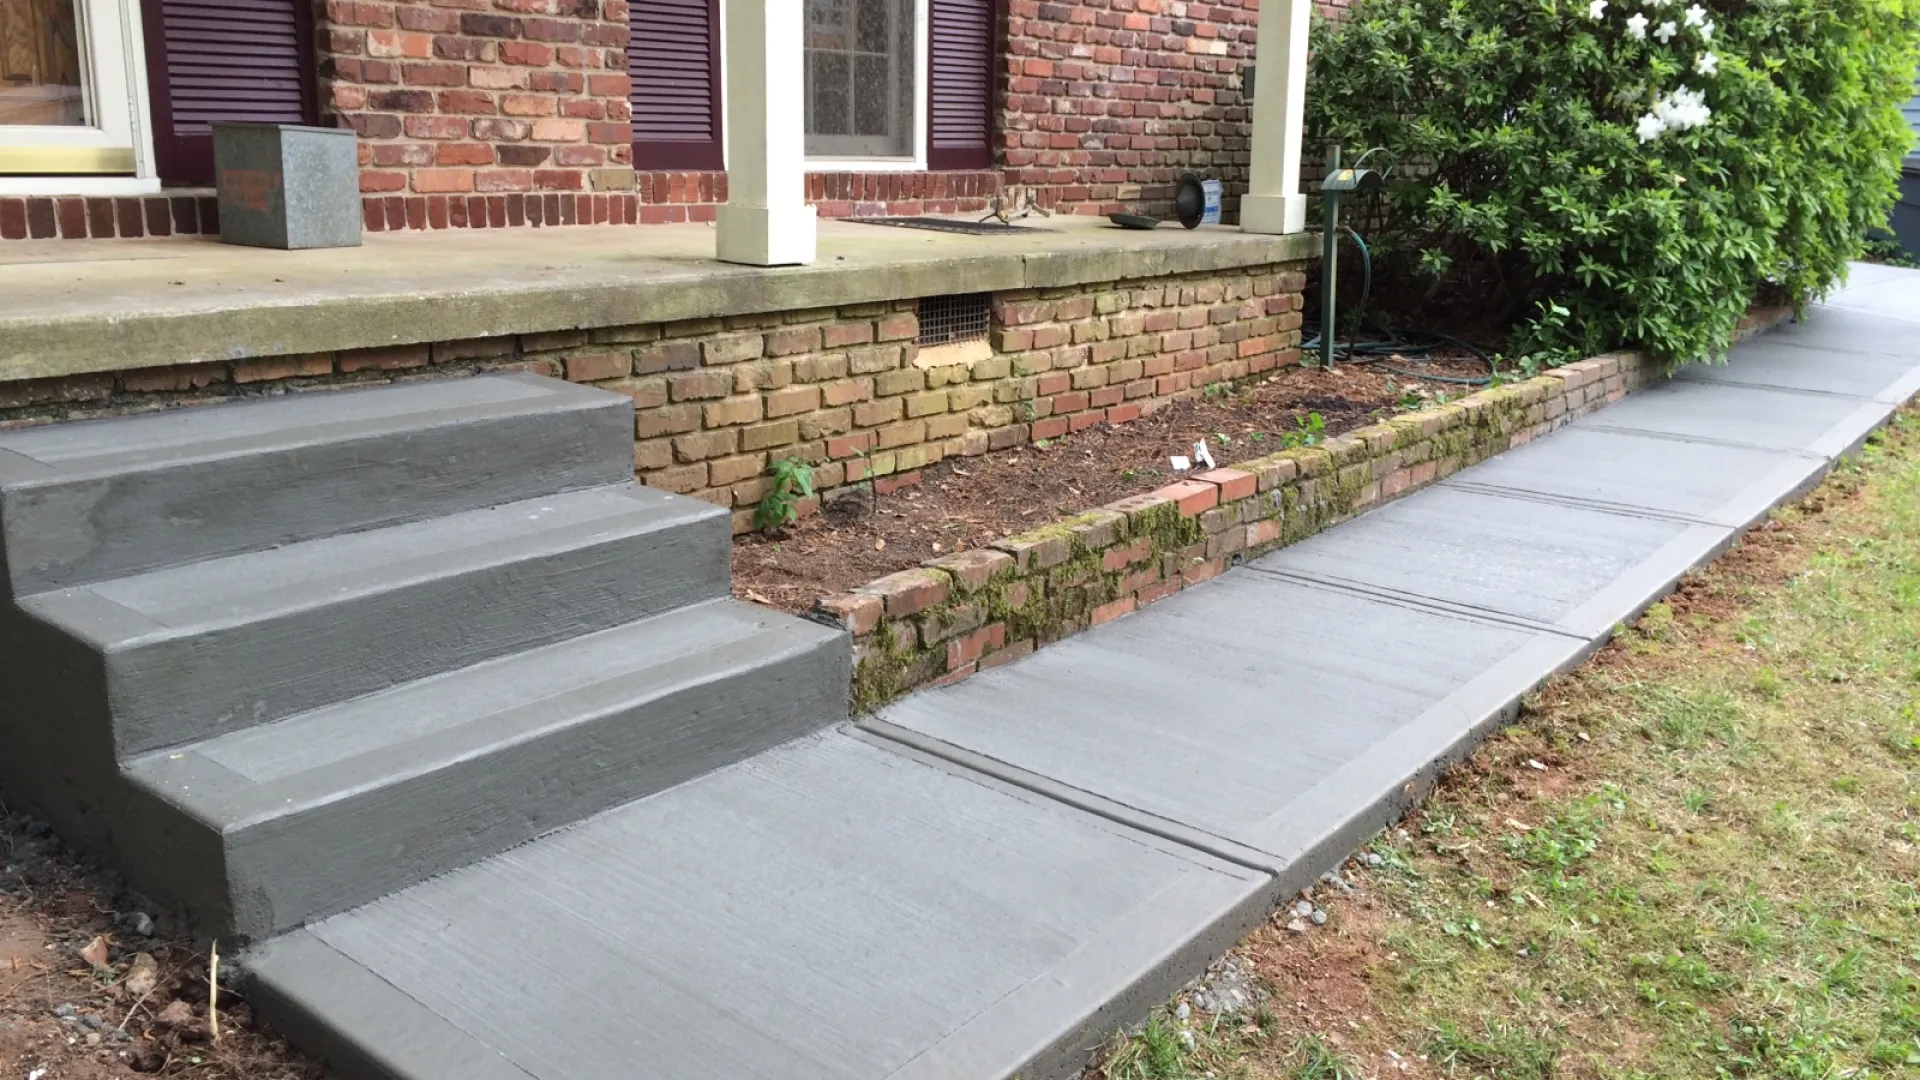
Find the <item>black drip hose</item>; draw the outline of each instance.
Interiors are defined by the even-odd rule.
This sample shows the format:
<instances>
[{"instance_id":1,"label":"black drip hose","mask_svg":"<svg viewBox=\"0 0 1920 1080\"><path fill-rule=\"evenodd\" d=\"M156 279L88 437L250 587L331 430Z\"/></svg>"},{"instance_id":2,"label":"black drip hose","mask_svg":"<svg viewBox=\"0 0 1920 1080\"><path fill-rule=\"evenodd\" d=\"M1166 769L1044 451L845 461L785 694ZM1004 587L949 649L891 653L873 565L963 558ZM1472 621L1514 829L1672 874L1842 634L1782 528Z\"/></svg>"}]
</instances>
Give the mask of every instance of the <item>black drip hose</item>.
<instances>
[{"instance_id":1,"label":"black drip hose","mask_svg":"<svg viewBox=\"0 0 1920 1080\"><path fill-rule=\"evenodd\" d=\"M1358 247L1363 263L1363 286L1358 308L1361 313L1360 325L1373 327L1385 336L1377 339L1335 344L1335 351L1346 364L1370 364L1399 376L1453 385L1482 386L1490 384L1497 369L1493 358L1481 348L1457 337L1427 329L1395 330L1367 310L1371 290L1372 268L1370 251L1361 235L1351 227L1341 226ZM1452 346L1466 350L1487 367L1488 375L1479 377L1449 375L1408 369L1389 362L1393 360L1417 360L1444 346ZM1317 334L1300 345L1304 354L1318 353L1322 344Z\"/></svg>"}]
</instances>

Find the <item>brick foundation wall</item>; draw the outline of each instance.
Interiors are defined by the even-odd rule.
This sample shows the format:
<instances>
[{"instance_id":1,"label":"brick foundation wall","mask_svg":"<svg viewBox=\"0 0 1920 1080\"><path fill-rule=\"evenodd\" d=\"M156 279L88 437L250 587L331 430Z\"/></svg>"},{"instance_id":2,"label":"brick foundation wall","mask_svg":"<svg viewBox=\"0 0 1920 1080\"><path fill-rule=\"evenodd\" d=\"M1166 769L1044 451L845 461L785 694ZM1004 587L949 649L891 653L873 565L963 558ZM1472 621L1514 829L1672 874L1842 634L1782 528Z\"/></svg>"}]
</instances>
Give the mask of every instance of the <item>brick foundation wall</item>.
<instances>
[{"instance_id":1,"label":"brick foundation wall","mask_svg":"<svg viewBox=\"0 0 1920 1080\"><path fill-rule=\"evenodd\" d=\"M733 508L735 531L747 531L772 461L798 456L813 464L816 486L823 495L869 482L884 492L918 482L920 469L951 456L975 455L1105 423L1124 423L1215 383L1247 377L1297 360L1304 275L1297 264L995 295L988 341L920 349L914 301L268 358L0 384L0 426L56 422L256 395L513 368L590 384L631 396L636 404L635 474L646 483Z\"/></svg>"},{"instance_id":2,"label":"brick foundation wall","mask_svg":"<svg viewBox=\"0 0 1920 1080\"><path fill-rule=\"evenodd\" d=\"M36 239L132 238L211 233L218 233L217 201L210 192L194 190L147 196L97 197L0 197L0 241Z\"/></svg>"}]
</instances>

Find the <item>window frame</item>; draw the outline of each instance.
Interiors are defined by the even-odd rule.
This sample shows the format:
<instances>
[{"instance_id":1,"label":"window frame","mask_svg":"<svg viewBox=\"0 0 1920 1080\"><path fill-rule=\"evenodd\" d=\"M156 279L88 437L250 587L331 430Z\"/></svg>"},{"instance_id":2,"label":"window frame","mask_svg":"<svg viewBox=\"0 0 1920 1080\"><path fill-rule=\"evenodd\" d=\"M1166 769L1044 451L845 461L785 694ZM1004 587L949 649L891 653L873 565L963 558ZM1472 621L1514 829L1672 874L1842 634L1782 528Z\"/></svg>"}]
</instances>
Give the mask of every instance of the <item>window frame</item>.
<instances>
[{"instance_id":1,"label":"window frame","mask_svg":"<svg viewBox=\"0 0 1920 1080\"><path fill-rule=\"evenodd\" d=\"M807 156L806 165L809 172L911 172L928 170L929 149L928 114L931 34L929 0L913 0L915 27L913 60L915 81L911 95L913 114L911 144L914 149L912 156Z\"/></svg>"},{"instance_id":2,"label":"window frame","mask_svg":"<svg viewBox=\"0 0 1920 1080\"><path fill-rule=\"evenodd\" d=\"M53 126L22 125L0 128L0 193L19 195L46 194L142 194L158 190L148 114L142 16L138 0L76 0L82 43L80 58L90 124Z\"/></svg>"}]
</instances>

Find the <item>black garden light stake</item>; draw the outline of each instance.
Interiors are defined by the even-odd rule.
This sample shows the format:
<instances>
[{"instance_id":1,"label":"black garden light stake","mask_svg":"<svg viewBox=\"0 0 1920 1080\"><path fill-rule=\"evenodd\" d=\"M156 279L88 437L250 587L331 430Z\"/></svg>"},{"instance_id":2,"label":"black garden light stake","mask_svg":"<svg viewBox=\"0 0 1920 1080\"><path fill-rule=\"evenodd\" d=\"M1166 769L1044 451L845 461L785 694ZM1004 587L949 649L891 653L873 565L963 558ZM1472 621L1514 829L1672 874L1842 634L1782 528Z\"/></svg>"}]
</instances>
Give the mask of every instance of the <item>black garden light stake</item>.
<instances>
[{"instance_id":1,"label":"black garden light stake","mask_svg":"<svg viewBox=\"0 0 1920 1080\"><path fill-rule=\"evenodd\" d=\"M1342 193L1371 190L1383 184L1383 174L1359 167L1374 151L1370 149L1353 168L1340 168L1341 150L1337 145L1329 150L1326 174L1322 184L1323 204L1323 258L1321 366L1330 369L1333 365L1335 320L1336 316L1335 291L1337 275L1337 237L1339 204Z\"/></svg>"}]
</instances>

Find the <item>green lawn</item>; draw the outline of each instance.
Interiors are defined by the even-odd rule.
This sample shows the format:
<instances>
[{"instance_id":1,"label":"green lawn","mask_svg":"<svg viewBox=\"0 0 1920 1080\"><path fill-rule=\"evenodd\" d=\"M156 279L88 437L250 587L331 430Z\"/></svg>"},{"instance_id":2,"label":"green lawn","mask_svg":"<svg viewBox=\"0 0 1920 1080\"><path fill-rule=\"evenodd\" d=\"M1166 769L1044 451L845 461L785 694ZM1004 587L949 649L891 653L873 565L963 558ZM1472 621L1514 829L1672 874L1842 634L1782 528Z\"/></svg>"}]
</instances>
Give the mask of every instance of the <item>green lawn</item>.
<instances>
[{"instance_id":1,"label":"green lawn","mask_svg":"<svg viewBox=\"0 0 1920 1080\"><path fill-rule=\"evenodd\" d=\"M1117 1077L1739 1077L1796 1078L1920 1076L1920 537L1920 413L1909 412L1802 505L1788 509L1575 674L1550 684L1517 725L1490 741L1399 831L1375 841L1376 867L1349 866L1357 898L1321 891L1331 921L1301 936L1270 923L1239 950L1275 993L1258 1015L1225 1017L1163 1015L1147 1030L1117 1044L1105 1071Z\"/></svg>"}]
</instances>

